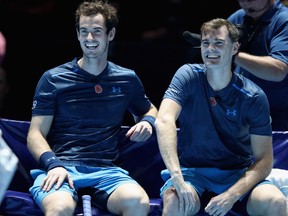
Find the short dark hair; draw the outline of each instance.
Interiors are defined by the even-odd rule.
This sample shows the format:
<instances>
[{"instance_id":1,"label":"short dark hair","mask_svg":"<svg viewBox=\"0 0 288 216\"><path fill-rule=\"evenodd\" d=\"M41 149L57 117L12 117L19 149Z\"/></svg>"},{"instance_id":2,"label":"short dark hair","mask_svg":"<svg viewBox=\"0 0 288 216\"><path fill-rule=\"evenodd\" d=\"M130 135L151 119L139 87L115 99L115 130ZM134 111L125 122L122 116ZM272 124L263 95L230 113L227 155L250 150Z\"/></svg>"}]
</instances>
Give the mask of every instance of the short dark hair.
<instances>
[{"instance_id":1,"label":"short dark hair","mask_svg":"<svg viewBox=\"0 0 288 216\"><path fill-rule=\"evenodd\" d=\"M79 5L75 13L75 26L78 31L79 29L79 23L80 17L81 15L86 16L101 14L104 18L107 31L107 35L111 30L111 29L115 27L116 28L118 24L118 18L117 11L115 7L108 3L108 1L100 0L86 0Z\"/></svg>"},{"instance_id":2,"label":"short dark hair","mask_svg":"<svg viewBox=\"0 0 288 216\"><path fill-rule=\"evenodd\" d=\"M201 38L203 33L204 34L205 34L220 28L220 27L225 26L227 27L229 33L229 37L233 43L239 41L239 31L235 25L229 21L225 19L221 18L216 18L202 24L201 29Z\"/></svg>"}]
</instances>

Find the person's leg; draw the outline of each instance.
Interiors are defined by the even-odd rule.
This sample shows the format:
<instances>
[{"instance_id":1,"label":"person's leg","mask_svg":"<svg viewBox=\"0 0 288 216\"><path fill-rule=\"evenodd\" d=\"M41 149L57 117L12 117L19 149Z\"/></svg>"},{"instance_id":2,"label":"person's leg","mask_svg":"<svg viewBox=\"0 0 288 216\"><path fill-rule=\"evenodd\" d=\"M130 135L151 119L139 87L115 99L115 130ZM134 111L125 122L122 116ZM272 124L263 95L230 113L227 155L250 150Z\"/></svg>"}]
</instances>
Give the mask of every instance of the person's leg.
<instances>
[{"instance_id":1,"label":"person's leg","mask_svg":"<svg viewBox=\"0 0 288 216\"><path fill-rule=\"evenodd\" d=\"M147 194L143 188L131 177L127 171L119 167L76 167L77 171L73 171L73 175L79 172L73 179L75 188L78 188L78 191L82 193L84 189L85 192L91 195L91 201L92 205L108 211L114 214L125 216L136 216L134 215L144 216L148 215L150 208L149 198Z\"/></svg>"},{"instance_id":2,"label":"person's leg","mask_svg":"<svg viewBox=\"0 0 288 216\"><path fill-rule=\"evenodd\" d=\"M201 206L201 198L200 198L205 190L206 185L207 181L203 177L207 170L202 173L202 169L196 168L186 168L182 167L181 169L182 173L185 183L189 186L192 193L193 199L194 197L195 203L190 207L191 211L188 215L193 215L197 214L200 210ZM174 188L168 168L161 171L161 177L165 183L160 190L160 196L163 200L163 211L162 216L172 216L183 215L183 213L179 212L179 200L176 189Z\"/></svg>"},{"instance_id":3,"label":"person's leg","mask_svg":"<svg viewBox=\"0 0 288 216\"><path fill-rule=\"evenodd\" d=\"M45 215L46 216L69 216L73 215L76 205L76 203L69 192L63 191L55 191L44 198L41 203L42 209Z\"/></svg>"},{"instance_id":4,"label":"person's leg","mask_svg":"<svg viewBox=\"0 0 288 216\"><path fill-rule=\"evenodd\" d=\"M108 210L113 213L118 215L129 216L144 216L148 215L150 208L149 202L149 198L144 189L137 184L133 183L125 183L116 188L115 190L109 197L107 205Z\"/></svg>"},{"instance_id":5,"label":"person's leg","mask_svg":"<svg viewBox=\"0 0 288 216\"><path fill-rule=\"evenodd\" d=\"M163 194L163 210L162 215L165 216L180 216L184 214L182 213L180 213L179 210L179 201L177 193L174 187L172 186L165 190L165 191ZM196 201L194 204L194 206L193 211L188 215L195 215L199 211L201 206L199 197L195 189L190 185L188 186L190 186L192 191L193 191L193 195Z\"/></svg>"},{"instance_id":6,"label":"person's leg","mask_svg":"<svg viewBox=\"0 0 288 216\"><path fill-rule=\"evenodd\" d=\"M77 194L75 190L70 188L67 182L64 182L59 189L55 190L55 184L48 193L42 190L41 185L46 175L45 171L39 169L31 170L31 176L35 179L33 184L29 190L33 197L36 203L41 209L46 216L69 216L73 215L76 205L78 198Z\"/></svg>"},{"instance_id":7,"label":"person's leg","mask_svg":"<svg viewBox=\"0 0 288 216\"><path fill-rule=\"evenodd\" d=\"M287 216L287 206L285 197L283 194L275 185L269 183L267 184L260 184L254 188L249 196L247 203L247 210L248 214L252 216L257 215L269 216L273 215L282 216Z\"/></svg>"}]
</instances>

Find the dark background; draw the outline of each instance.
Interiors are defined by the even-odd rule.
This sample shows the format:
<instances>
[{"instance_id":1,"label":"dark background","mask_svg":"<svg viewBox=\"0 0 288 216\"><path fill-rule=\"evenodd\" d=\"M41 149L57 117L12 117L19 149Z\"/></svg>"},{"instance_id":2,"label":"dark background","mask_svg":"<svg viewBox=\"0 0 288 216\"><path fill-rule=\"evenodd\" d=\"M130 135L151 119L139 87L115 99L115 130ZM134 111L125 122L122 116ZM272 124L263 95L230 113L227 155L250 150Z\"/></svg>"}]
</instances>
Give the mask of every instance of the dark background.
<instances>
[{"instance_id":1,"label":"dark background","mask_svg":"<svg viewBox=\"0 0 288 216\"><path fill-rule=\"evenodd\" d=\"M234 0L147 0L143 1L135 0L113 0L112 2L119 10L119 25L117 29L116 37L111 45L109 60L128 68L134 69L141 79L145 87L148 96L156 106L159 106L163 95L173 75L183 63L200 61L195 55L195 51L182 37L183 31L187 30L198 33L202 22L218 17L226 18L239 8L238 2ZM0 0L0 29L6 37L7 43L7 52L3 66L9 74L10 91L6 101L6 110L1 116L20 120L30 120L33 94L39 78L46 70L72 60L76 56L81 56L82 54L76 35L74 24L74 13L81 0ZM159 32L158 36L151 36L154 32Z\"/></svg>"}]
</instances>

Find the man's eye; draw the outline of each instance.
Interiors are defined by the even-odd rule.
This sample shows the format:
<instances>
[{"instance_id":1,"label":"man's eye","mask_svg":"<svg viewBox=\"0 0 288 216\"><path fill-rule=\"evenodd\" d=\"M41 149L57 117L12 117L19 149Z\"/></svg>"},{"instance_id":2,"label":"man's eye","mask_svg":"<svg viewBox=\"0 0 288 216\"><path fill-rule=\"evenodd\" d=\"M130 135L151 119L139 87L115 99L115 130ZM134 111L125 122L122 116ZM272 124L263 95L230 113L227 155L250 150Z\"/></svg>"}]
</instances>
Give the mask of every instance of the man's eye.
<instances>
[{"instance_id":1,"label":"man's eye","mask_svg":"<svg viewBox=\"0 0 288 216\"><path fill-rule=\"evenodd\" d=\"M87 34L87 31L85 30L81 30L80 33L83 34Z\"/></svg>"},{"instance_id":2,"label":"man's eye","mask_svg":"<svg viewBox=\"0 0 288 216\"><path fill-rule=\"evenodd\" d=\"M224 44L224 42L221 41L214 43L218 46L220 46Z\"/></svg>"}]
</instances>

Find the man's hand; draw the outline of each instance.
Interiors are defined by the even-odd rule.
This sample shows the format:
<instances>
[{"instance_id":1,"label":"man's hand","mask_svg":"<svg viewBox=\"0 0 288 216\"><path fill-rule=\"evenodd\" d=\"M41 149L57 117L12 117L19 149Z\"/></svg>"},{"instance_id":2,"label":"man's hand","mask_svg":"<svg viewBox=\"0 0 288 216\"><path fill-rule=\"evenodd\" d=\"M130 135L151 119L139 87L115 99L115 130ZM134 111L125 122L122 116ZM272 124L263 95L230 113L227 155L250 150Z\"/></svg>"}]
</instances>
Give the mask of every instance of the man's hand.
<instances>
[{"instance_id":1,"label":"man's hand","mask_svg":"<svg viewBox=\"0 0 288 216\"><path fill-rule=\"evenodd\" d=\"M44 179L41 185L42 190L47 192L50 191L54 184L56 184L55 188L56 190L59 189L62 184L66 179L68 183L70 187L70 188L74 188L74 186L73 182L66 169L62 167L57 167L48 171L47 175Z\"/></svg>"},{"instance_id":2,"label":"man's hand","mask_svg":"<svg viewBox=\"0 0 288 216\"><path fill-rule=\"evenodd\" d=\"M174 187L177 192L178 197L179 201L179 211L181 214L182 215L190 215L194 210L196 203L196 198L195 200L196 192L191 186L186 183L185 182L183 178L179 178L175 177L177 178L171 178L172 182Z\"/></svg>"},{"instance_id":3,"label":"man's hand","mask_svg":"<svg viewBox=\"0 0 288 216\"><path fill-rule=\"evenodd\" d=\"M235 197L231 197L228 192L224 192L212 198L209 202L205 208L205 210L209 215L222 216L226 215L232 208L234 204L238 199Z\"/></svg>"},{"instance_id":4,"label":"man's hand","mask_svg":"<svg viewBox=\"0 0 288 216\"><path fill-rule=\"evenodd\" d=\"M153 129L149 122L145 121L141 121L129 129L127 133L126 132L126 137L130 137L131 142L132 141L139 142L143 142L150 138L153 132Z\"/></svg>"}]
</instances>

